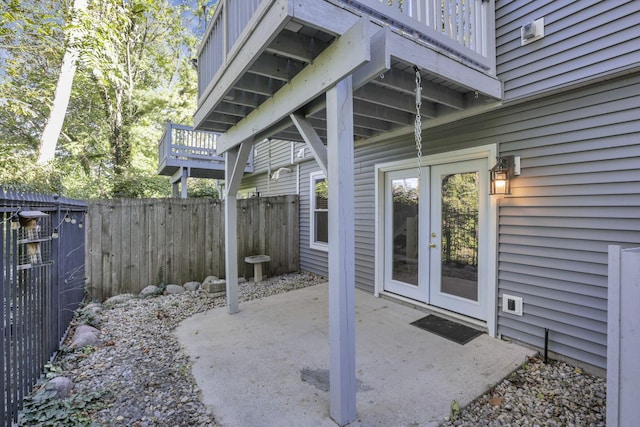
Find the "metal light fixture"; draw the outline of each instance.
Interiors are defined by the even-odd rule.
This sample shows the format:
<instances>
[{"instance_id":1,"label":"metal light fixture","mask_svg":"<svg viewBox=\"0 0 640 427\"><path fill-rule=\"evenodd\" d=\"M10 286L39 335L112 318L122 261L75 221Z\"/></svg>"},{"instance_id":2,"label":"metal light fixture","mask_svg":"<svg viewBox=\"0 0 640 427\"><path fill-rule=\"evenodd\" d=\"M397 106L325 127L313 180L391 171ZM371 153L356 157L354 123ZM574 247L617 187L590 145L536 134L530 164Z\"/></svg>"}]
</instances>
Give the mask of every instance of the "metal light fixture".
<instances>
[{"instance_id":1,"label":"metal light fixture","mask_svg":"<svg viewBox=\"0 0 640 427\"><path fill-rule=\"evenodd\" d=\"M56 228L54 228L52 232L51 237L53 239L58 239L59 235L58 229Z\"/></svg>"},{"instance_id":2,"label":"metal light fixture","mask_svg":"<svg viewBox=\"0 0 640 427\"><path fill-rule=\"evenodd\" d=\"M490 194L495 195L500 195L511 194L511 181L513 177L514 167L514 156L501 156L497 158L497 163L490 171Z\"/></svg>"}]
</instances>

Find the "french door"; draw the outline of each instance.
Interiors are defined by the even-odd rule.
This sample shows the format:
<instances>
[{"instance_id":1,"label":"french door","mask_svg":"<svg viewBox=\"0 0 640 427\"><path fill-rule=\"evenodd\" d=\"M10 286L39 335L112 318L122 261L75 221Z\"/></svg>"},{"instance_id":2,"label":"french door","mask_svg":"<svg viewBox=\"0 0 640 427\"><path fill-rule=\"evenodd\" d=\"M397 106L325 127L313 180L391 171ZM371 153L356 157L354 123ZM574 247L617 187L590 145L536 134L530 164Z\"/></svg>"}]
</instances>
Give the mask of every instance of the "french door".
<instances>
[{"instance_id":1,"label":"french door","mask_svg":"<svg viewBox=\"0 0 640 427\"><path fill-rule=\"evenodd\" d=\"M384 290L464 315L482 320L487 319L487 266L485 245L487 238L488 167L486 158L425 166L419 171L415 168L385 172L384 205Z\"/></svg>"}]
</instances>

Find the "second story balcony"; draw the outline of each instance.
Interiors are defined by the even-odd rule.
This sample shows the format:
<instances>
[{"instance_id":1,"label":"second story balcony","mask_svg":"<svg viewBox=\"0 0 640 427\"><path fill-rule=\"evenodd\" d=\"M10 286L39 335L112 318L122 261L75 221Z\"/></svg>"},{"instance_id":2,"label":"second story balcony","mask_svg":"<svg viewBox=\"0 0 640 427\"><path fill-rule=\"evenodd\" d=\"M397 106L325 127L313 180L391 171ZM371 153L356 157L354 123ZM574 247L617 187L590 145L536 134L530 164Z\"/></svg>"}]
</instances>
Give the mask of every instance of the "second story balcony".
<instances>
[{"instance_id":1,"label":"second story balcony","mask_svg":"<svg viewBox=\"0 0 640 427\"><path fill-rule=\"evenodd\" d=\"M267 137L294 140L302 139L289 118L292 113L304 115L323 140L326 135L326 118L323 94L325 89L348 75L353 76L354 132L356 139L367 139L382 134L406 132L414 123L416 115L416 79L421 81L420 113L424 120L437 119L497 102L502 98L502 87L495 74L495 31L494 0L220 0L198 52L198 107L195 117L196 128L224 133L231 132L230 138L245 138L250 135L257 140ZM243 120L243 132L234 131Z\"/></svg>"},{"instance_id":2,"label":"second story balcony","mask_svg":"<svg viewBox=\"0 0 640 427\"><path fill-rule=\"evenodd\" d=\"M203 178L224 179L224 170L225 164L224 157L217 152L217 133L204 131L197 131L188 126L171 123L167 123L166 129L158 145L158 175L173 176L176 181L184 176ZM252 159L247 165L245 172L253 172Z\"/></svg>"}]
</instances>

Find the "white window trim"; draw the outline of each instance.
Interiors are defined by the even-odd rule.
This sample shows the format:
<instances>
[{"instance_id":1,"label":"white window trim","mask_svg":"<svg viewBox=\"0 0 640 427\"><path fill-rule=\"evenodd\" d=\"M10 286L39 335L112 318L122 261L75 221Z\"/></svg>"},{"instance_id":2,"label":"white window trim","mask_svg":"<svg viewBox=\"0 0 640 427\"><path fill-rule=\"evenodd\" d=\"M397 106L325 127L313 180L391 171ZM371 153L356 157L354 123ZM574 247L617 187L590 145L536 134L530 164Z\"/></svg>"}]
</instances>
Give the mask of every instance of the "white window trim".
<instances>
[{"instance_id":1,"label":"white window trim","mask_svg":"<svg viewBox=\"0 0 640 427\"><path fill-rule=\"evenodd\" d=\"M316 201L315 194L315 184L317 180L326 178L323 172L318 171L310 173L310 204L309 227L309 244L311 249L319 250L321 251L328 252L328 243L319 243L315 241L315 205Z\"/></svg>"}]
</instances>

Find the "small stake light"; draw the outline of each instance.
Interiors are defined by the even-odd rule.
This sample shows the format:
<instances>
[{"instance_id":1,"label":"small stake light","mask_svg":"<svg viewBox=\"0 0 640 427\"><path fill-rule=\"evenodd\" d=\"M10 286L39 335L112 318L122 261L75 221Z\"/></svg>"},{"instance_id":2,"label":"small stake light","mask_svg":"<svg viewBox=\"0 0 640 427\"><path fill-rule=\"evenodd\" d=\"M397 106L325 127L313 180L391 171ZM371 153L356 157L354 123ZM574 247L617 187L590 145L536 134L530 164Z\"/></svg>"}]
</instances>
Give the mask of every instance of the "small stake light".
<instances>
[{"instance_id":1,"label":"small stake light","mask_svg":"<svg viewBox=\"0 0 640 427\"><path fill-rule=\"evenodd\" d=\"M511 194L511 182L513 175L514 156L502 156L497 158L497 163L490 171L490 194L495 195L506 195Z\"/></svg>"}]
</instances>

